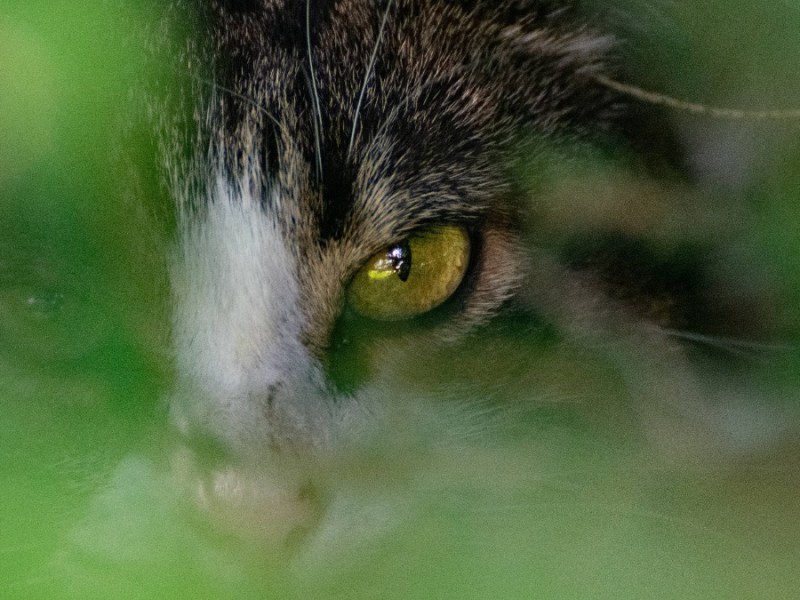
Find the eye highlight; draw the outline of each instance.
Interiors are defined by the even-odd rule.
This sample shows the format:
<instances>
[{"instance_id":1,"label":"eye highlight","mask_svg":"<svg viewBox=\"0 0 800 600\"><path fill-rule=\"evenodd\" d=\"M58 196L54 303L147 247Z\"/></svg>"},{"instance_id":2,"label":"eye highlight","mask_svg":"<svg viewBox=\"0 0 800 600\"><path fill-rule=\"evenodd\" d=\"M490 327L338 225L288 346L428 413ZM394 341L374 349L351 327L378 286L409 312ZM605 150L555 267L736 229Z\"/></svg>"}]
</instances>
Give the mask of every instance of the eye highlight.
<instances>
[{"instance_id":1,"label":"eye highlight","mask_svg":"<svg viewBox=\"0 0 800 600\"><path fill-rule=\"evenodd\" d=\"M410 237L372 256L357 272L347 290L347 300L355 311L368 318L385 321L403 320L423 314L442 304L456 291L466 272L470 256L470 242L468 233L463 227L451 226L441 226Z\"/></svg>"}]
</instances>

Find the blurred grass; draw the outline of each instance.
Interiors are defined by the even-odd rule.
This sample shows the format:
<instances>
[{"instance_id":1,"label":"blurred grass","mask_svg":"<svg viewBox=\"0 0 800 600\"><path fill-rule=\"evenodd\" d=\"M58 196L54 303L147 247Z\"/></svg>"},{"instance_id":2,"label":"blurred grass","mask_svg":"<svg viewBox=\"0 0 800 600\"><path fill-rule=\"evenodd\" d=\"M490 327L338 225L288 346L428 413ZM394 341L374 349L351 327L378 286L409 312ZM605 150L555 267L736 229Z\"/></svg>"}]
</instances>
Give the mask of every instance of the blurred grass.
<instances>
[{"instance_id":1,"label":"blurred grass","mask_svg":"<svg viewBox=\"0 0 800 600\"><path fill-rule=\"evenodd\" d=\"M142 351L142 339L161 335L152 332L154 309L148 303L157 288L155 264L144 261L135 235L142 222L126 203L120 171L118 133L120 114L134 77L141 75L142 59L129 47L131 29L139 20L128 3L26 2L6 1L0 9L0 420L0 488L0 580L8 583L49 579L45 566L67 530L80 518L88 498L156 412L160 376L152 355ZM58 593L58 584L25 590L12 588L14 597Z\"/></svg>"},{"instance_id":2,"label":"blurred grass","mask_svg":"<svg viewBox=\"0 0 800 600\"><path fill-rule=\"evenodd\" d=\"M599 423L575 405L543 406L527 415L526 426L536 421L537 442L513 436L513 422L490 450L480 444L455 454L439 449L416 484L418 508L387 537L293 569L263 561L231 540L210 534L186 516L159 466L134 456L167 419L159 397L165 392L163 272L145 221L121 186L118 133L130 87L147 67L129 35L147 16L131 2L6 1L0 11L0 533L0 585L10 598L295 597L575 598L792 598L798 589L800 542L796 453L776 451L727 473L676 473L644 461L624 424ZM792 345L800 335L800 165L799 124L722 123L676 114L674 119L701 151L697 164L701 181L694 210L713 224L728 209L740 219L733 233L732 269L759 269L763 278L741 272L741 283L769 287L776 300L776 329ZM792 3L713 2L676 4L656 22L641 27L634 51L642 84L688 100L761 109L800 105L799 11ZM604 364L583 364L584 357L566 352L540 357L547 374L518 380L519 390L551 377L558 388L564 371L579 365L602 375ZM797 390L796 351L788 359L763 366L756 375ZM701 142L707 138L739 143L722 160ZM617 394L619 382L610 380L602 393ZM464 373L481 378L478 359Z\"/></svg>"}]
</instances>

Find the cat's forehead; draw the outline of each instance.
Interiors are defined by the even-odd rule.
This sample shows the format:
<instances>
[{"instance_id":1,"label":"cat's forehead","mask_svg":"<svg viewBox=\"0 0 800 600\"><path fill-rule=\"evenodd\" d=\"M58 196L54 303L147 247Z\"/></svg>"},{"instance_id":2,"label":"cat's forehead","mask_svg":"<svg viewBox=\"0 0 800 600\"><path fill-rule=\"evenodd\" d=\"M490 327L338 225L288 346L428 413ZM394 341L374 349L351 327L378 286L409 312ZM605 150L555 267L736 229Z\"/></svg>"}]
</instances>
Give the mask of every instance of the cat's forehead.
<instances>
[{"instance_id":1,"label":"cat's forehead","mask_svg":"<svg viewBox=\"0 0 800 600\"><path fill-rule=\"evenodd\" d=\"M348 0L262 4L253 12L240 2L237 11L226 5L217 19L214 65L219 106L212 102L211 111L223 113L225 152L261 161L264 174L273 182L281 182L287 223L307 225L322 244L358 232L367 245L388 242L430 222L476 218L502 196L505 178L497 166L510 138L520 134L522 123L534 122L544 137L581 113L576 97L581 90L564 66L571 59L585 67L597 60L589 49L592 36L552 38L552 15L509 20L508 8L480 11L469 3L434 4L425 0L366 1ZM603 113L600 98L591 111Z\"/></svg>"},{"instance_id":2,"label":"cat's forehead","mask_svg":"<svg viewBox=\"0 0 800 600\"><path fill-rule=\"evenodd\" d=\"M468 206L472 190L480 194L486 153L484 148L497 136L497 123L490 125L494 91L469 77L442 45L423 48L418 38L406 38L401 25L386 21L373 28L355 28L354 15L346 12L302 34L299 39L287 35L282 44L264 46L244 64L232 61L233 81L219 89L221 100L229 116L227 142L231 145L254 139L245 150L260 152L269 176L286 180L288 189L317 188L328 214L321 216L322 238L340 236L343 207L350 202L369 203L388 189L409 191L405 198L462 198ZM382 212L395 206L404 214L421 206L401 206L404 200L398 196ZM228 46L217 59L223 63L243 53ZM277 24L269 22L264 38L274 41L271 31ZM377 19L381 13L373 8L369 14ZM309 179L308 186L302 185L301 176ZM359 212L370 214L369 206ZM243 128L251 130L243 137Z\"/></svg>"}]
</instances>

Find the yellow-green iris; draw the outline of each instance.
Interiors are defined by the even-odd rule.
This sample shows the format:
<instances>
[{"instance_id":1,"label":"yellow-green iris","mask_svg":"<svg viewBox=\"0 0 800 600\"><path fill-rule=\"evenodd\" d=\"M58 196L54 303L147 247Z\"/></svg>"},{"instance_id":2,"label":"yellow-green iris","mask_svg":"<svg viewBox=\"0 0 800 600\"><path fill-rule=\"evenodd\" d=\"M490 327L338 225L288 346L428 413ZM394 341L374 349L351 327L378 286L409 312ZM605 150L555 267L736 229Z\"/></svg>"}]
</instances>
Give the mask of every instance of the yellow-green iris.
<instances>
[{"instance_id":1,"label":"yellow-green iris","mask_svg":"<svg viewBox=\"0 0 800 600\"><path fill-rule=\"evenodd\" d=\"M413 236L374 255L359 269L348 288L347 297L350 304L357 312L369 318L388 321L406 319L425 313L440 305L454 293L463 279L469 262L470 252L469 236L464 228L455 226L442 226Z\"/></svg>"}]
</instances>

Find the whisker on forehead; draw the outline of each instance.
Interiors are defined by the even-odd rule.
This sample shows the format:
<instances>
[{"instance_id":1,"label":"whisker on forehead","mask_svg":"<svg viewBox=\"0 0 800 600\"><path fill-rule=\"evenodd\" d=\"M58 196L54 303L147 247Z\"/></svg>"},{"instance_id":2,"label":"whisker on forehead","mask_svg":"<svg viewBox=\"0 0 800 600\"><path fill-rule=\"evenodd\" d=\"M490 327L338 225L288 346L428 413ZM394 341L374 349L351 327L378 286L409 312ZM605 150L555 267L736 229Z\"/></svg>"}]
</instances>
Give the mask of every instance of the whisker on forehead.
<instances>
[{"instance_id":1,"label":"whisker on forehead","mask_svg":"<svg viewBox=\"0 0 800 600\"><path fill-rule=\"evenodd\" d=\"M361 107L369 82L374 70L377 54L382 40L385 27L393 4L393 0L388 0L387 5L380 24L378 33L365 74L363 82L353 116L353 122L346 156L348 160L351 159L352 149L357 131Z\"/></svg>"},{"instance_id":2,"label":"whisker on forehead","mask_svg":"<svg viewBox=\"0 0 800 600\"><path fill-rule=\"evenodd\" d=\"M323 176L323 168L321 132L323 126L322 119L322 115L313 59L311 36L311 0L306 0L306 35L307 55L309 71L310 89L314 114L313 117L314 136L317 178L321 180Z\"/></svg>"}]
</instances>

